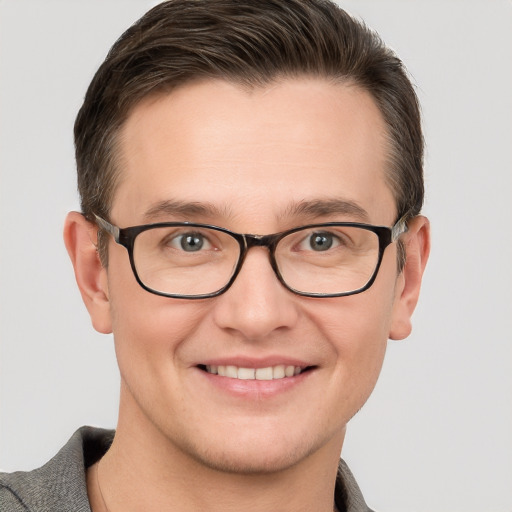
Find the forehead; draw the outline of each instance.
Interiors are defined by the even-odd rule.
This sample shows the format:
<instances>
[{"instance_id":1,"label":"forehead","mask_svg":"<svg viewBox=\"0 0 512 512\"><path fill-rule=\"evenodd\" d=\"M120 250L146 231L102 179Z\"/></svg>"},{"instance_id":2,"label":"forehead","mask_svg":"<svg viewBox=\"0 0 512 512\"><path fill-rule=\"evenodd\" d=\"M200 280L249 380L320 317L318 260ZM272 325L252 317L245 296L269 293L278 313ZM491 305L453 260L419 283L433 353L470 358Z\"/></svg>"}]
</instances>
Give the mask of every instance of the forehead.
<instances>
[{"instance_id":1,"label":"forehead","mask_svg":"<svg viewBox=\"0 0 512 512\"><path fill-rule=\"evenodd\" d=\"M121 130L119 149L120 181L114 197L112 218L125 225L148 221L148 213L164 216L170 214L170 209L158 208L161 204L207 205L207 209L195 208L196 215L209 215L217 222L245 222L245 229L260 232L260 223L279 223L286 215L297 214L299 204L344 202L362 210L367 222L390 223L394 215L394 201L385 180L386 156L386 128L380 112L369 94L354 86L329 83L323 79L285 79L264 87L249 89L222 80L213 80L185 85L169 94L147 98L136 106ZM314 211L302 208L302 214Z\"/></svg>"}]
</instances>

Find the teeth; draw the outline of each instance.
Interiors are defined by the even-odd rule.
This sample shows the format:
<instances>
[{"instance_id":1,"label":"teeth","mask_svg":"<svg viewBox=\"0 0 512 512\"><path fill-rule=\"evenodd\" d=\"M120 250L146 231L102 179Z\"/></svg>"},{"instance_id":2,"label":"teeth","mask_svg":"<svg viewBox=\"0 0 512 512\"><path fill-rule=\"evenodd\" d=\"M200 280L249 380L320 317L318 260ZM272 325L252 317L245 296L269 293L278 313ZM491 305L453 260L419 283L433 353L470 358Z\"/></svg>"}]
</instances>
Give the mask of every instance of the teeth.
<instances>
[{"instance_id":1,"label":"teeth","mask_svg":"<svg viewBox=\"0 0 512 512\"><path fill-rule=\"evenodd\" d=\"M255 369L245 368L239 368L237 374L236 378L243 380L254 380L255 378Z\"/></svg>"},{"instance_id":2,"label":"teeth","mask_svg":"<svg viewBox=\"0 0 512 512\"><path fill-rule=\"evenodd\" d=\"M237 367L229 365L227 366L226 367L225 376L231 378L237 378L238 376L238 371Z\"/></svg>"},{"instance_id":3,"label":"teeth","mask_svg":"<svg viewBox=\"0 0 512 512\"><path fill-rule=\"evenodd\" d=\"M205 370L209 373L225 377L234 378L242 380L266 380L281 379L286 377L290 377L298 375L302 372L302 367L278 365L272 367L256 368L258 369L238 367L231 365L207 365Z\"/></svg>"},{"instance_id":4,"label":"teeth","mask_svg":"<svg viewBox=\"0 0 512 512\"><path fill-rule=\"evenodd\" d=\"M276 379L284 378L285 376L285 369L284 365L280 365L273 367L273 378Z\"/></svg>"},{"instance_id":5,"label":"teeth","mask_svg":"<svg viewBox=\"0 0 512 512\"><path fill-rule=\"evenodd\" d=\"M256 381L257 380L272 380L273 378L273 368L271 367L268 367L264 368L260 368L256 369L255 374Z\"/></svg>"}]
</instances>

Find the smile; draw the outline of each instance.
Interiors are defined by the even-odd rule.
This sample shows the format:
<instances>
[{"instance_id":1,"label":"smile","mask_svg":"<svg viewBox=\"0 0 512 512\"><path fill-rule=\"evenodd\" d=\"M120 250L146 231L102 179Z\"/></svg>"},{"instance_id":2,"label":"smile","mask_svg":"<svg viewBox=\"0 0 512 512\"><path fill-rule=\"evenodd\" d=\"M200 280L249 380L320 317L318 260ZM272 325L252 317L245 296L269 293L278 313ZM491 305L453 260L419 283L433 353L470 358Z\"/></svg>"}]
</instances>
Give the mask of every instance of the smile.
<instances>
[{"instance_id":1,"label":"smile","mask_svg":"<svg viewBox=\"0 0 512 512\"><path fill-rule=\"evenodd\" d=\"M286 365L279 365L260 368L247 368L230 365L208 365L200 367L210 374L214 374L219 376L242 380L272 380L281 379L298 375L306 369L298 366Z\"/></svg>"}]
</instances>

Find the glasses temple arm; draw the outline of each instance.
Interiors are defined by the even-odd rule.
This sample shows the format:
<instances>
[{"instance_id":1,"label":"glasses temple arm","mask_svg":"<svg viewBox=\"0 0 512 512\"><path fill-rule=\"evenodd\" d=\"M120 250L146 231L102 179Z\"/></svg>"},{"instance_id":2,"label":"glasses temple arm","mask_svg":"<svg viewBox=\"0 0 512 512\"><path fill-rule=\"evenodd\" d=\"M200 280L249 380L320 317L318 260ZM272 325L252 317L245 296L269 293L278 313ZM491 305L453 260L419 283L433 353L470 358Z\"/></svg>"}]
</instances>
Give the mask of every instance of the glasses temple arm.
<instances>
[{"instance_id":1,"label":"glasses temple arm","mask_svg":"<svg viewBox=\"0 0 512 512\"><path fill-rule=\"evenodd\" d=\"M397 221L391 229L391 233L392 241L394 242L404 233L408 231L407 223L406 219L408 215L404 215Z\"/></svg>"},{"instance_id":2,"label":"glasses temple arm","mask_svg":"<svg viewBox=\"0 0 512 512\"><path fill-rule=\"evenodd\" d=\"M94 215L94 216L99 227L107 232L112 235L116 242L119 242L120 229L116 226L113 225L95 214Z\"/></svg>"}]
</instances>

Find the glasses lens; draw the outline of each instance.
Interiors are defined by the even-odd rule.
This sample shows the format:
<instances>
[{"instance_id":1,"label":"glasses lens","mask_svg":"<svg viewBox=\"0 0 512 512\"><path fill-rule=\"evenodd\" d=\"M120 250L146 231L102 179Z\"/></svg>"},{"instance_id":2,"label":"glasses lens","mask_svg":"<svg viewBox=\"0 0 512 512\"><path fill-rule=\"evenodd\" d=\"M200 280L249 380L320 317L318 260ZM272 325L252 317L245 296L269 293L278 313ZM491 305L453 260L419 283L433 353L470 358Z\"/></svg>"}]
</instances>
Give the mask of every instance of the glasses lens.
<instances>
[{"instance_id":1,"label":"glasses lens","mask_svg":"<svg viewBox=\"0 0 512 512\"><path fill-rule=\"evenodd\" d=\"M280 273L285 283L291 288L299 292L314 294L339 294L352 292L364 287L371 279L376 269L379 259L379 239L376 233L360 227L336 226L318 226L297 231L283 238L277 246L275 256Z\"/></svg>"},{"instance_id":2,"label":"glasses lens","mask_svg":"<svg viewBox=\"0 0 512 512\"><path fill-rule=\"evenodd\" d=\"M154 227L138 234L134 242L133 258L137 274L141 282L151 290L170 295L206 295L218 291L227 284L234 272L239 257L240 249L236 240L228 234L214 229L191 226Z\"/></svg>"}]
</instances>

